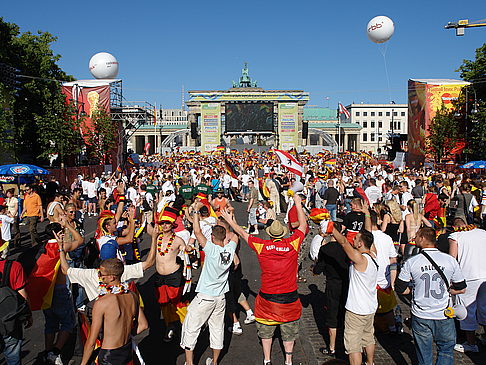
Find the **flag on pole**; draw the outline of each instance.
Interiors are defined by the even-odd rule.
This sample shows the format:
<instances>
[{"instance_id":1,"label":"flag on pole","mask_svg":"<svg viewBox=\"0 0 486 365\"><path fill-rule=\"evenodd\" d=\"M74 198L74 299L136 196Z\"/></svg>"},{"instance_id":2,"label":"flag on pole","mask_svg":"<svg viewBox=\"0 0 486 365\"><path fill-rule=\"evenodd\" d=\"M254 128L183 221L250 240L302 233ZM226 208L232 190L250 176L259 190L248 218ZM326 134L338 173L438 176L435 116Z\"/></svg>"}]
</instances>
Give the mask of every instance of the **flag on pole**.
<instances>
[{"instance_id":1,"label":"flag on pole","mask_svg":"<svg viewBox=\"0 0 486 365\"><path fill-rule=\"evenodd\" d=\"M226 171L231 177L236 179L238 176L238 175L232 163L226 158L224 160L224 166Z\"/></svg>"},{"instance_id":2,"label":"flag on pole","mask_svg":"<svg viewBox=\"0 0 486 365\"><path fill-rule=\"evenodd\" d=\"M274 153L276 154L280 161L281 165L285 167L291 172L301 177L302 177L303 173L303 165L293 156L289 153L281 150L276 150L275 148Z\"/></svg>"},{"instance_id":3,"label":"flag on pole","mask_svg":"<svg viewBox=\"0 0 486 365\"><path fill-rule=\"evenodd\" d=\"M348 119L352 116L351 115L350 112L340 103L339 104L339 114L344 114L347 120Z\"/></svg>"}]
</instances>

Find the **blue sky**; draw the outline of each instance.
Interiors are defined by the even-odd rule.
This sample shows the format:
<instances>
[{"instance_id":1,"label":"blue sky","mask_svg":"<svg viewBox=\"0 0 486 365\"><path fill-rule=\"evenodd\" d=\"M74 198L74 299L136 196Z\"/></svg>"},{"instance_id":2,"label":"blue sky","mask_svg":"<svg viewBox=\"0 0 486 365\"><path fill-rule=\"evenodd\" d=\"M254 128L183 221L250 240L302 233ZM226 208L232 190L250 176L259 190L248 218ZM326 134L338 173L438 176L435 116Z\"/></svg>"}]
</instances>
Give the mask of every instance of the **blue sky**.
<instances>
[{"instance_id":1,"label":"blue sky","mask_svg":"<svg viewBox=\"0 0 486 365\"><path fill-rule=\"evenodd\" d=\"M231 82L239 77L244 61L248 62L251 76L265 89L296 89L310 92L311 99L308 105L335 107L338 101L346 104L353 102L386 103L392 100L398 103L407 103L407 79L412 78L460 78L455 71L464 59L473 59L475 50L486 41L486 28L467 29L465 37L456 37L454 30L442 29L447 22L460 19L479 20L486 16L486 3L482 0L470 0L464 3L449 0L439 1L330 1L323 0L301 1L274 0L260 1L133 1L96 1L78 2L29 0L9 2L0 14L6 21L18 24L22 31L48 31L59 38L53 46L55 52L61 55L60 66L68 73L79 79L91 78L88 68L89 57L98 52L105 51L114 54L120 63L119 77L123 79L124 97L128 100L147 101L165 107L179 107L181 103L181 88L188 90L219 90L231 87ZM380 47L368 40L365 31L368 21L376 15L386 15L395 22L395 33L387 45L386 55L390 84L389 89Z\"/></svg>"}]
</instances>

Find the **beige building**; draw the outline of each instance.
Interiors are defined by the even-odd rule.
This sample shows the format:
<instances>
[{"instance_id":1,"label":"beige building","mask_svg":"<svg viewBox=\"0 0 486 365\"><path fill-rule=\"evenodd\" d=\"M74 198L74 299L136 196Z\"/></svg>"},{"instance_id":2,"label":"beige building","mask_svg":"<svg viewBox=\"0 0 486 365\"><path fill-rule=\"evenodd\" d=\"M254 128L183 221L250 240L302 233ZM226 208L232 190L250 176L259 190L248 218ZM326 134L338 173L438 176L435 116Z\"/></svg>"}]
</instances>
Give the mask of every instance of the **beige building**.
<instances>
[{"instance_id":1,"label":"beige building","mask_svg":"<svg viewBox=\"0 0 486 365\"><path fill-rule=\"evenodd\" d=\"M408 130L408 104L353 104L345 106L351 115L351 123L359 124L361 127L359 138L360 150L369 151L375 153L379 150L384 154L386 146L390 146L390 137L392 134L396 135L406 135Z\"/></svg>"}]
</instances>

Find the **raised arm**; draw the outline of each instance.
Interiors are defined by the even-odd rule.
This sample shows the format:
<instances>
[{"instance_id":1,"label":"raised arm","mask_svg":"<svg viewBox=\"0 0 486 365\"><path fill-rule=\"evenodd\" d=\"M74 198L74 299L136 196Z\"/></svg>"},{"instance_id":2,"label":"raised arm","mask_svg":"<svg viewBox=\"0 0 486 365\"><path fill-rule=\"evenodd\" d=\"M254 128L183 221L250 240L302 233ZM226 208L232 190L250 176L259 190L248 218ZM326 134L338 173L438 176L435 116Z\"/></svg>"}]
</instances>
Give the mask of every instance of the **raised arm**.
<instances>
[{"instance_id":1,"label":"raised arm","mask_svg":"<svg viewBox=\"0 0 486 365\"><path fill-rule=\"evenodd\" d=\"M298 217L298 221L299 225L297 229L301 231L304 235L307 233L307 221L302 205L302 201L299 195L300 194L294 194L293 198L296 208Z\"/></svg>"},{"instance_id":2,"label":"raised arm","mask_svg":"<svg viewBox=\"0 0 486 365\"><path fill-rule=\"evenodd\" d=\"M200 202L196 202L194 205L194 213L193 218L194 222L193 227L194 233L200 245L200 246L204 248L207 242L207 240L203 233L202 233L200 225L200 216L199 209L204 205Z\"/></svg>"},{"instance_id":3,"label":"raised arm","mask_svg":"<svg viewBox=\"0 0 486 365\"><path fill-rule=\"evenodd\" d=\"M157 239L159 230L157 223L153 229L152 234L151 245L150 250L147 257L145 261L142 262L142 267L144 271L153 266L155 262L156 246Z\"/></svg>"},{"instance_id":4,"label":"raised arm","mask_svg":"<svg viewBox=\"0 0 486 365\"><path fill-rule=\"evenodd\" d=\"M221 215L234 231L234 232L248 243L249 235L241 226L239 226L235 219L233 214L226 208L221 211Z\"/></svg>"},{"instance_id":5,"label":"raised arm","mask_svg":"<svg viewBox=\"0 0 486 365\"><path fill-rule=\"evenodd\" d=\"M362 254L361 254L356 250L353 247L349 242L345 236L335 228L333 228L333 233L332 233L338 243L340 243L349 259L358 265L363 263L365 259Z\"/></svg>"}]
</instances>

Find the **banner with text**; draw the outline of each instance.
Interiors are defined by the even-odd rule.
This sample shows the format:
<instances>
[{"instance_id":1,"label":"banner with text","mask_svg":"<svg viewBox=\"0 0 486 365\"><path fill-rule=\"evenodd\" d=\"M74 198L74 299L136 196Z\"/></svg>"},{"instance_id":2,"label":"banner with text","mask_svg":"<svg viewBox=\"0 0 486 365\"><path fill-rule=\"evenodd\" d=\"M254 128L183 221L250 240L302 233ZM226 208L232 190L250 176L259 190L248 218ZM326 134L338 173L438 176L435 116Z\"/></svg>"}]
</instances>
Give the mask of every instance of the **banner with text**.
<instances>
[{"instance_id":1,"label":"banner with text","mask_svg":"<svg viewBox=\"0 0 486 365\"><path fill-rule=\"evenodd\" d=\"M214 151L216 147L220 145L221 127L221 112L220 103L201 103L201 145L202 153L206 153Z\"/></svg>"},{"instance_id":2,"label":"banner with text","mask_svg":"<svg viewBox=\"0 0 486 365\"><path fill-rule=\"evenodd\" d=\"M282 150L289 150L298 146L298 103L278 103L278 137L279 143L278 148Z\"/></svg>"}]
</instances>

